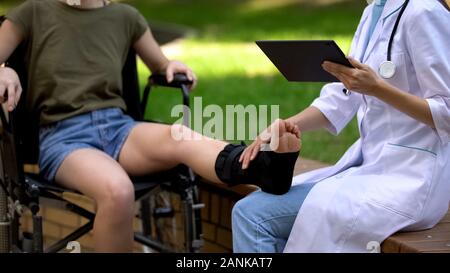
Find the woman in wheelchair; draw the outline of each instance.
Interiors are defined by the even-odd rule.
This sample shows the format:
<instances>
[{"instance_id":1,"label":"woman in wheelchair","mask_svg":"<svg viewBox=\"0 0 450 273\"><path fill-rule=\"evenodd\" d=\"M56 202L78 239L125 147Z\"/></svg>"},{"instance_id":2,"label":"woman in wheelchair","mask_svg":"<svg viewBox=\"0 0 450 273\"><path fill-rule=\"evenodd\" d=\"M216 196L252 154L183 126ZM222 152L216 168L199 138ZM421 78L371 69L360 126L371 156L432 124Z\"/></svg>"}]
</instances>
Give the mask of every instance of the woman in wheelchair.
<instances>
[{"instance_id":1,"label":"woman in wheelchair","mask_svg":"<svg viewBox=\"0 0 450 273\"><path fill-rule=\"evenodd\" d=\"M25 105L39 118L40 126L39 140L40 144L39 168L47 180L78 191L94 199L97 207L94 229L96 251L105 252L126 252L132 250L133 235L134 191L130 176L139 176L170 169L180 164L188 165L199 175L211 181L233 185L247 183L255 184L264 191L275 194L282 194L288 191L291 185L294 165L300 149L300 133L297 127L286 121L278 120L268 129L269 140L273 145L275 137L279 140L277 146L257 154L250 166L242 166L240 158L245 146L229 144L202 136L181 125L170 126L152 123L136 122L124 113L126 107L121 95L121 71L128 51L131 46L152 72L164 72L170 83L175 73L185 73L195 86L196 76L186 65L177 61L169 61L163 54L153 37L143 16L135 9L127 5L103 0L81 0L75 7L70 0L28 0L10 11L0 29L0 64L5 62L16 48L25 40L30 44L27 55L28 83ZM13 111L20 99L22 88L17 73L9 67L0 67L0 100L7 105L9 111ZM181 140L173 138L172 132L182 133Z\"/></svg>"}]
</instances>

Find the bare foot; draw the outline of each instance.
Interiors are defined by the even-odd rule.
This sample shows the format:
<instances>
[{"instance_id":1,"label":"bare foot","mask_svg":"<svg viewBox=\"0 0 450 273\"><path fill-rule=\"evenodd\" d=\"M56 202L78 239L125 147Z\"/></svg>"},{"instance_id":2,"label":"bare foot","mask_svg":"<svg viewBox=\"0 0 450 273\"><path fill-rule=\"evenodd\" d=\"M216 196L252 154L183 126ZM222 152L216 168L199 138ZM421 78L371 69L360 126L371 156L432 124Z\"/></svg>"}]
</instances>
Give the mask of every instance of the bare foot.
<instances>
[{"instance_id":1,"label":"bare foot","mask_svg":"<svg viewBox=\"0 0 450 273\"><path fill-rule=\"evenodd\" d=\"M282 153L297 152L301 149L301 139L299 138L295 135L291 133L286 132L279 138L279 142L276 149L274 149L274 152L278 153Z\"/></svg>"},{"instance_id":2,"label":"bare foot","mask_svg":"<svg viewBox=\"0 0 450 273\"><path fill-rule=\"evenodd\" d=\"M272 151L278 153L284 153L299 152L301 148L301 132L297 126L285 120L276 120L266 131L262 133L263 138L270 139L270 144L262 144L260 150L265 151Z\"/></svg>"}]
</instances>

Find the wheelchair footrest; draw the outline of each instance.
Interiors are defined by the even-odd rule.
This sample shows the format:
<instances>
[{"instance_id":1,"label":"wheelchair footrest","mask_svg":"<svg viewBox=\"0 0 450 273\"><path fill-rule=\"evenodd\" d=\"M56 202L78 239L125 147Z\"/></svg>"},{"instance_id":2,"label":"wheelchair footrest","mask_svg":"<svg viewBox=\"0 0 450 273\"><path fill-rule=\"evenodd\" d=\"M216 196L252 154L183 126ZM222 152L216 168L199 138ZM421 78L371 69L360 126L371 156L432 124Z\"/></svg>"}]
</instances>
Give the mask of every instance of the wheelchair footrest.
<instances>
[{"instance_id":1,"label":"wheelchair footrest","mask_svg":"<svg viewBox=\"0 0 450 273\"><path fill-rule=\"evenodd\" d=\"M175 212L172 207L159 207L154 209L153 216L156 218L170 218L174 217L175 213Z\"/></svg>"},{"instance_id":2,"label":"wheelchair footrest","mask_svg":"<svg viewBox=\"0 0 450 273\"><path fill-rule=\"evenodd\" d=\"M195 210L200 210L204 208L205 208L205 204L203 203L197 203L199 204L195 204L191 207Z\"/></svg>"}]
</instances>

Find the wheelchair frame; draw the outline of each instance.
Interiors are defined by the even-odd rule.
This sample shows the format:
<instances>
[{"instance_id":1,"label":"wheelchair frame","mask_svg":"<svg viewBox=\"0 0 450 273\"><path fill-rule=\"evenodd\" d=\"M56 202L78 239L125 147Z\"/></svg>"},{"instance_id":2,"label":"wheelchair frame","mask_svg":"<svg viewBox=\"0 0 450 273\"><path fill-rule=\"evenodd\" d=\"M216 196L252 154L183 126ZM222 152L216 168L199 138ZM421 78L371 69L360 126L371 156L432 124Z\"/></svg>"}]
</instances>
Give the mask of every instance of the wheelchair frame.
<instances>
[{"instance_id":1,"label":"wheelchair frame","mask_svg":"<svg viewBox=\"0 0 450 273\"><path fill-rule=\"evenodd\" d=\"M18 73L24 90L19 104L14 112L6 113L0 108L0 120L2 124L0 134L0 252L57 252L66 247L68 243L77 239L92 230L95 214L62 197L64 192L79 193L54 185L48 184L40 175L24 172L23 164L36 164L38 155L37 123L28 121L35 121L25 108L25 99L27 83L26 62L25 58L28 45L22 44L12 55L6 64ZM204 205L198 203L197 178L189 167L181 165L176 168L168 171L145 177L131 177L135 187L135 200L140 202L140 218L142 222L142 232L134 233L134 240L158 252L172 252L177 251L165 244L154 230L157 226L152 222L165 217L173 217L173 208L158 208L151 210L150 199L159 188L178 194L183 204L185 242L184 247L184 252L199 252L203 245L200 210ZM184 108L189 107L189 81L185 75L177 74L173 82L169 83L165 80L165 76L158 74L150 76L141 101L140 96L135 53L131 48L122 72L123 88L123 96L127 106L127 113L136 120L142 120L152 86L163 86L175 88L179 88L182 92ZM59 202L69 211L85 218L89 221L54 244L44 250L42 216L39 215L41 198L46 198ZM20 219L25 209L30 209L32 216L32 234L21 233L20 226ZM5 18L0 16L0 24Z\"/></svg>"}]
</instances>

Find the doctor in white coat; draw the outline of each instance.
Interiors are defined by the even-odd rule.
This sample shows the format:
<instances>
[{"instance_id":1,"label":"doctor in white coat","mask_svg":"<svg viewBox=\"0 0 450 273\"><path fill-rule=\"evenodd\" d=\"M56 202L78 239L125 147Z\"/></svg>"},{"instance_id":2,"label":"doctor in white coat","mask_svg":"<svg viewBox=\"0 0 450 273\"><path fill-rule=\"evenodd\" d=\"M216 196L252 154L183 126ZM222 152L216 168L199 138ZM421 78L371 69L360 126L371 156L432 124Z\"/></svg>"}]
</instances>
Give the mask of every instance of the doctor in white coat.
<instances>
[{"instance_id":1,"label":"doctor in white coat","mask_svg":"<svg viewBox=\"0 0 450 273\"><path fill-rule=\"evenodd\" d=\"M234 251L242 252L367 252L397 231L429 229L438 223L448 210L450 196L450 13L444 0L377 0L366 8L354 38L350 54L354 69L327 62L322 66L342 82L325 85L320 96L309 108L285 121L304 132L326 127L332 134L337 134L357 115L359 125L360 139L350 148L336 165L297 176L289 193L279 196L256 192L238 202L233 210L233 229ZM244 153L242 159L244 169L259 151L262 141L258 138ZM395 66L383 67L388 58ZM393 33L395 22L399 20L398 29Z\"/></svg>"}]
</instances>

